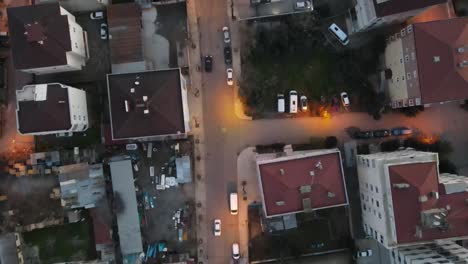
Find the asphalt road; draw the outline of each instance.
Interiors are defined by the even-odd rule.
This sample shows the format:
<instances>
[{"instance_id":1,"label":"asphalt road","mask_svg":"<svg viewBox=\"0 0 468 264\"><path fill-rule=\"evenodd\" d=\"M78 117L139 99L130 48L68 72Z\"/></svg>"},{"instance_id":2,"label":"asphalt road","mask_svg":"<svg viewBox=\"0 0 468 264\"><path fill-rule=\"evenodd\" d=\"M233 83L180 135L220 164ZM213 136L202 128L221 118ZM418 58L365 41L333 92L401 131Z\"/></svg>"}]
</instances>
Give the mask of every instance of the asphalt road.
<instances>
[{"instance_id":1,"label":"asphalt road","mask_svg":"<svg viewBox=\"0 0 468 264\"><path fill-rule=\"evenodd\" d=\"M238 190L237 181L237 156L245 147L260 144L267 144L279 142L288 143L297 143L306 142L312 136L320 137L334 135L342 141L349 139L344 131L346 127L354 126L367 129L391 128L397 126L406 126L414 129L418 129L428 134L440 134L445 138L450 140L454 146L453 161L464 173L468 167L468 160L464 159L468 143L464 133L468 128L468 113L460 108L457 103L438 105L428 108L415 118L408 118L400 114L385 114L380 121L375 121L365 113L346 113L337 115L327 121L321 118L298 118L259 120L251 121L238 119L234 113L234 90L226 84L226 68L223 58L223 50L222 27L229 24L226 1L196 0L199 19L200 45L202 55L212 55L214 59L212 73L202 73L203 105L203 119L202 124L205 130L205 140L206 152L204 157L206 161L205 175L206 183L207 230L212 230L212 221L217 218L222 220L222 237L216 237L210 232L207 238L207 263L231 263L231 245L239 240L238 217L229 214L228 198L229 192Z\"/></svg>"}]
</instances>

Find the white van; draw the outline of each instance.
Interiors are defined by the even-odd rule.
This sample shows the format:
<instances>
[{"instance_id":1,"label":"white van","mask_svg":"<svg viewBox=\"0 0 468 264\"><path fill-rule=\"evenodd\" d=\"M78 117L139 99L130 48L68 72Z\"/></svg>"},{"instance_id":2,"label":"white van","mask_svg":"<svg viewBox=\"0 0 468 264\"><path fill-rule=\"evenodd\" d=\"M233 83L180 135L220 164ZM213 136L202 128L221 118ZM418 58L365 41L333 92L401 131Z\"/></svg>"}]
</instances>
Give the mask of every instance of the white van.
<instances>
[{"instance_id":1,"label":"white van","mask_svg":"<svg viewBox=\"0 0 468 264\"><path fill-rule=\"evenodd\" d=\"M280 113L284 113L285 111L285 102L284 95L282 94L278 94L277 97L277 102L278 112Z\"/></svg>"},{"instance_id":2,"label":"white van","mask_svg":"<svg viewBox=\"0 0 468 264\"><path fill-rule=\"evenodd\" d=\"M289 92L290 102L290 107L289 112L292 113L297 113L298 108L297 103L298 105L298 98L297 91L293 90Z\"/></svg>"},{"instance_id":3,"label":"white van","mask_svg":"<svg viewBox=\"0 0 468 264\"><path fill-rule=\"evenodd\" d=\"M328 29L343 45L347 45L349 42L349 40L347 34L343 31L334 23L330 25Z\"/></svg>"},{"instance_id":4,"label":"white van","mask_svg":"<svg viewBox=\"0 0 468 264\"><path fill-rule=\"evenodd\" d=\"M230 211L232 215L237 215L238 213L238 197L237 193L230 193Z\"/></svg>"}]
</instances>

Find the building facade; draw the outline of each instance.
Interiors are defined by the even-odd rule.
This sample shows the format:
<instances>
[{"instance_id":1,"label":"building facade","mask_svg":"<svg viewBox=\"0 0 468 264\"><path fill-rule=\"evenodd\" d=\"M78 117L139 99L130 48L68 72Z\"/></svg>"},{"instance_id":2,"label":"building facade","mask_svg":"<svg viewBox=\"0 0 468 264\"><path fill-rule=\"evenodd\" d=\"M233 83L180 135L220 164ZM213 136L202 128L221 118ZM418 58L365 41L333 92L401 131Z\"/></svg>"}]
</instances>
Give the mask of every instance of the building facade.
<instances>
[{"instance_id":1,"label":"building facade","mask_svg":"<svg viewBox=\"0 0 468 264\"><path fill-rule=\"evenodd\" d=\"M444 20L413 24L405 27L399 32L389 37L385 51L386 81L392 108L399 108L423 105L428 106L432 104L468 99L468 46L468 18L457 18Z\"/></svg>"},{"instance_id":2,"label":"building facade","mask_svg":"<svg viewBox=\"0 0 468 264\"><path fill-rule=\"evenodd\" d=\"M72 12L87 12L105 9L109 2L108 0L78 0L80 1L72 0L36 0L36 4L58 3L67 10L71 11Z\"/></svg>"},{"instance_id":3,"label":"building facade","mask_svg":"<svg viewBox=\"0 0 468 264\"><path fill-rule=\"evenodd\" d=\"M77 22L72 14L58 4L44 4L19 7L8 8L10 38L12 50L14 65L16 69L29 73L38 74L45 74L81 70L89 56L87 34Z\"/></svg>"},{"instance_id":4,"label":"building facade","mask_svg":"<svg viewBox=\"0 0 468 264\"><path fill-rule=\"evenodd\" d=\"M444 174L438 175L438 155L434 153L422 152L408 149L400 151L357 156L358 177L364 229L368 236L373 238L389 249L401 246L429 243L437 239L458 239L468 236L468 230L465 225L468 220L468 205L467 178L455 175Z\"/></svg>"},{"instance_id":5,"label":"building facade","mask_svg":"<svg viewBox=\"0 0 468 264\"><path fill-rule=\"evenodd\" d=\"M420 13L429 7L446 2L446 0L408 1L409 0L357 0L355 6L351 11L352 16L348 18L351 22L352 27L350 31L352 33L365 31L385 25L400 23L404 22L407 19Z\"/></svg>"},{"instance_id":6,"label":"building facade","mask_svg":"<svg viewBox=\"0 0 468 264\"><path fill-rule=\"evenodd\" d=\"M414 264L425 263L429 264L444 263L468 263L468 249L465 248L450 240L437 240L431 243L422 245L417 245L405 247L401 247L391 250L390 257L390 264Z\"/></svg>"},{"instance_id":7,"label":"building facade","mask_svg":"<svg viewBox=\"0 0 468 264\"><path fill-rule=\"evenodd\" d=\"M58 134L86 131L89 126L89 122L86 97L86 91L58 83L51 83L49 84L27 85L20 90L16 90L17 108L16 112L17 116L17 128L20 133L26 135L35 135Z\"/></svg>"}]
</instances>

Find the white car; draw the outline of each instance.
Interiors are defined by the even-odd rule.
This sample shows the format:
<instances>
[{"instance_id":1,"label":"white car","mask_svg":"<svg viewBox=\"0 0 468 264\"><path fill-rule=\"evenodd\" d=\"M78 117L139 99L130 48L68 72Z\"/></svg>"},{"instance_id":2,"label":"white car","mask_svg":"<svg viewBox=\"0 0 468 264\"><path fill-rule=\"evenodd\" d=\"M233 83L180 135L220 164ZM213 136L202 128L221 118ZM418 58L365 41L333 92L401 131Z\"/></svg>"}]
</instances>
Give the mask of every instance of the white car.
<instances>
[{"instance_id":1,"label":"white car","mask_svg":"<svg viewBox=\"0 0 468 264\"><path fill-rule=\"evenodd\" d=\"M100 27L100 31L101 39L105 40L106 39L108 38L108 27L106 23L102 23Z\"/></svg>"},{"instance_id":2,"label":"white car","mask_svg":"<svg viewBox=\"0 0 468 264\"><path fill-rule=\"evenodd\" d=\"M348 107L350 105L350 101L348 96L346 92L342 92L340 96L341 96L341 100L344 107Z\"/></svg>"},{"instance_id":3,"label":"white car","mask_svg":"<svg viewBox=\"0 0 468 264\"><path fill-rule=\"evenodd\" d=\"M232 68L228 68L226 72L227 72L227 84L230 86L234 85L233 84L233 70Z\"/></svg>"},{"instance_id":4,"label":"white car","mask_svg":"<svg viewBox=\"0 0 468 264\"><path fill-rule=\"evenodd\" d=\"M238 243L233 243L232 246L232 255L233 259L238 260L240 258L240 254L239 245Z\"/></svg>"},{"instance_id":5,"label":"white car","mask_svg":"<svg viewBox=\"0 0 468 264\"><path fill-rule=\"evenodd\" d=\"M311 3L309 1L299 0L295 3L294 9L295 8L297 10L306 10L311 8Z\"/></svg>"},{"instance_id":6,"label":"white car","mask_svg":"<svg viewBox=\"0 0 468 264\"><path fill-rule=\"evenodd\" d=\"M92 20L96 20L103 19L104 17L104 13L101 11L98 11L90 13L90 17Z\"/></svg>"},{"instance_id":7,"label":"white car","mask_svg":"<svg viewBox=\"0 0 468 264\"><path fill-rule=\"evenodd\" d=\"M214 222L214 235L216 236L220 236L221 234L221 220L219 219L215 219Z\"/></svg>"},{"instance_id":8,"label":"white car","mask_svg":"<svg viewBox=\"0 0 468 264\"><path fill-rule=\"evenodd\" d=\"M224 27L222 28L223 34L224 42L227 44L231 42L230 36L229 29L228 27Z\"/></svg>"},{"instance_id":9,"label":"white car","mask_svg":"<svg viewBox=\"0 0 468 264\"><path fill-rule=\"evenodd\" d=\"M372 251L371 249L368 249L364 250L360 250L356 252L355 256L356 260L357 258L368 257L372 256Z\"/></svg>"},{"instance_id":10,"label":"white car","mask_svg":"<svg viewBox=\"0 0 468 264\"><path fill-rule=\"evenodd\" d=\"M303 95L303 96L300 97L300 103L301 111L307 111L308 107L307 101L307 97Z\"/></svg>"}]
</instances>

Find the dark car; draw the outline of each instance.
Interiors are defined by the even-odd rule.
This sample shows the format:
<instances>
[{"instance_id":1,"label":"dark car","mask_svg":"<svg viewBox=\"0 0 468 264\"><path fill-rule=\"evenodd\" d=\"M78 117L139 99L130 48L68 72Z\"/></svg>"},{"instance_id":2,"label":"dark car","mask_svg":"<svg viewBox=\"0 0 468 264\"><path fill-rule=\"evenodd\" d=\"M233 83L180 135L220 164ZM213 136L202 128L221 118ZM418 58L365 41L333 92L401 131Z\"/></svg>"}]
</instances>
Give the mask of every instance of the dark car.
<instances>
[{"instance_id":1,"label":"dark car","mask_svg":"<svg viewBox=\"0 0 468 264\"><path fill-rule=\"evenodd\" d=\"M230 64L232 61L232 57L231 48L229 47L225 47L224 50L224 56L225 62L226 64Z\"/></svg>"},{"instance_id":2,"label":"dark car","mask_svg":"<svg viewBox=\"0 0 468 264\"><path fill-rule=\"evenodd\" d=\"M368 139L373 137L373 132L371 131L359 131L354 134L355 139L356 138L361 139Z\"/></svg>"},{"instance_id":3,"label":"dark car","mask_svg":"<svg viewBox=\"0 0 468 264\"><path fill-rule=\"evenodd\" d=\"M210 72L212 71L213 57L209 55L205 56L204 60L204 64L205 70L206 72Z\"/></svg>"},{"instance_id":4,"label":"dark car","mask_svg":"<svg viewBox=\"0 0 468 264\"><path fill-rule=\"evenodd\" d=\"M412 130L406 127L396 127L391 129L391 133L393 136L410 135L412 134Z\"/></svg>"},{"instance_id":5,"label":"dark car","mask_svg":"<svg viewBox=\"0 0 468 264\"><path fill-rule=\"evenodd\" d=\"M387 137L391 135L391 132L388 130L385 129L381 130L376 130L373 132L373 136L376 138L380 138Z\"/></svg>"}]
</instances>

